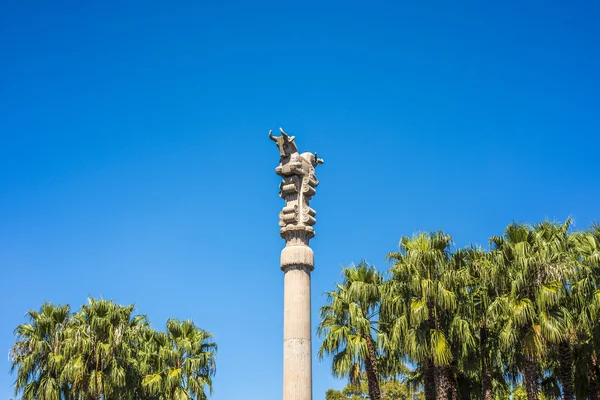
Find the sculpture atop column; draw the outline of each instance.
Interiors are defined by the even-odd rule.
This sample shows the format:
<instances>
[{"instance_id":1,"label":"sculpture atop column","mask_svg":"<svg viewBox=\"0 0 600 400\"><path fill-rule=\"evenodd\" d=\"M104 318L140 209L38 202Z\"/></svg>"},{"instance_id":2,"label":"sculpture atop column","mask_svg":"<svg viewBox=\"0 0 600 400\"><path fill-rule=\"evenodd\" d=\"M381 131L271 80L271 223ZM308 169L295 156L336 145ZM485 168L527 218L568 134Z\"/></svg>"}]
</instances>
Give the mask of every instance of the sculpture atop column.
<instances>
[{"instance_id":1,"label":"sculpture atop column","mask_svg":"<svg viewBox=\"0 0 600 400\"><path fill-rule=\"evenodd\" d=\"M325 162L316 155L309 152L299 153L295 141L295 136L289 136L280 127L281 136L274 137L271 130L268 136L277 144L280 154L280 161L275 172L282 177L283 181L280 185L280 196L287 202L279 215L280 234L286 241L286 245L301 244L308 245L308 240L314 236L314 231L312 227L316 222L315 217L316 213L309 205L311 197L315 194L318 183L315 172L316 166Z\"/></svg>"},{"instance_id":2,"label":"sculpture atop column","mask_svg":"<svg viewBox=\"0 0 600 400\"><path fill-rule=\"evenodd\" d=\"M285 201L285 205L279 215L280 235L286 240L286 247L281 251L280 266L284 273L284 331L283 400L312 400L312 375L310 274L314 267L314 255L308 241L315 235L313 226L316 222L316 213L309 204L318 183L315 173L315 167L324 161L318 158L316 153L307 152L299 154L294 136L289 136L280 128L281 136L275 137L270 130L269 137L278 145L280 160L275 172L282 177L279 194Z\"/></svg>"}]
</instances>

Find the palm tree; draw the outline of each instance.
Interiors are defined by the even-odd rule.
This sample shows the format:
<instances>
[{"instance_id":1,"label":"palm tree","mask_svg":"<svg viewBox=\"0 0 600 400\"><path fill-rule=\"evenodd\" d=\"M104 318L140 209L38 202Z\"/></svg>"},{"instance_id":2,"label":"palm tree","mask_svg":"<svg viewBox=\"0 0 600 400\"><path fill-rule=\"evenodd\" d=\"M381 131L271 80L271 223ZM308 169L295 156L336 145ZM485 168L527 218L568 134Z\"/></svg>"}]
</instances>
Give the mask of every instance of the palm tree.
<instances>
[{"instance_id":1,"label":"palm tree","mask_svg":"<svg viewBox=\"0 0 600 400\"><path fill-rule=\"evenodd\" d=\"M325 354L333 355L332 371L335 376L342 377L347 376L353 378L363 365L366 372L370 400L381 400L377 354L377 340L372 339L374 333L379 341L380 347L384 340L379 332L377 318L381 296L380 288L382 281L382 277L374 267L363 261L359 265L343 269L344 280L342 284L338 284L336 290L327 293L329 303L320 309L321 320L317 332L323 339L318 355L322 359Z\"/></svg>"},{"instance_id":2,"label":"palm tree","mask_svg":"<svg viewBox=\"0 0 600 400\"><path fill-rule=\"evenodd\" d=\"M453 357L447 329L451 322L448 313L456 308L456 296L452 289L454 284L453 273L449 266L451 237L440 231L428 235L424 233L409 237L403 237L400 241L400 251L388 254L388 258L394 262L391 269L393 276L382 305L382 318L391 325L391 345L407 356L410 360L418 365L423 375L425 396L427 400L446 399L449 394L454 396L456 383L451 378L449 371Z\"/></svg>"},{"instance_id":3,"label":"palm tree","mask_svg":"<svg viewBox=\"0 0 600 400\"><path fill-rule=\"evenodd\" d=\"M578 244L575 236L569 233L570 219L565 224L545 223L539 224L538 230L544 242L550 243L551 253L553 253L552 263L560 269L561 281L564 291L564 295L553 309L561 316L560 321L563 332L558 342L552 343L552 360L556 366L553 371L554 379L560 383L561 398L565 400L571 400L575 399L574 376L574 350L577 340L577 327L576 318L578 306L576 284L581 273Z\"/></svg>"},{"instance_id":4,"label":"palm tree","mask_svg":"<svg viewBox=\"0 0 600 400\"><path fill-rule=\"evenodd\" d=\"M167 322L166 332L154 333L149 340L150 351L145 352L147 358L144 362L148 366L142 381L142 387L147 394L157 399L171 400L207 399L206 390L212 393L212 378L216 371L216 345L212 340L212 334L201 329L190 320L182 321L170 318Z\"/></svg>"},{"instance_id":5,"label":"palm tree","mask_svg":"<svg viewBox=\"0 0 600 400\"><path fill-rule=\"evenodd\" d=\"M73 316L65 342L65 351L68 356L68 360L63 372L64 379L72 383L72 392L77 398L110 400L123 397L125 393L130 394L136 390L135 373L135 348L140 330L149 325L144 315L133 316L134 305L124 306L118 305L113 301L97 300L90 298L87 305L82 306L81 310Z\"/></svg>"},{"instance_id":6,"label":"palm tree","mask_svg":"<svg viewBox=\"0 0 600 400\"><path fill-rule=\"evenodd\" d=\"M472 387L477 381L477 375L473 370L477 362L476 353L477 348L475 330L472 321L473 317L472 313L473 307L471 300L472 280L468 266L470 250L458 249L450 257L446 270L442 275L443 285L455 294L455 306L453 310L443 313L442 326L448 338L452 355L452 361L446 369L450 385L450 400L457 400L459 396L462 398L477 389Z\"/></svg>"},{"instance_id":7,"label":"palm tree","mask_svg":"<svg viewBox=\"0 0 600 400\"><path fill-rule=\"evenodd\" d=\"M502 327L499 338L504 351L513 351L517 369L523 374L528 400L537 400L539 387L539 360L545 355L549 344L557 344L563 340L569 324L569 313L561 303L566 294L562 279L570 274L572 267L562 248L564 238L572 221L567 220L563 225L547 222L542 222L531 227L527 225L513 223L506 228L504 236L490 238L492 248L502 253L501 268L508 268L511 281L511 289L503 298L507 318Z\"/></svg>"},{"instance_id":8,"label":"palm tree","mask_svg":"<svg viewBox=\"0 0 600 400\"><path fill-rule=\"evenodd\" d=\"M478 382L481 388L481 397L485 400L510 397L510 384L506 378L512 374L506 374L504 368L509 362L499 345L499 329L507 319L504 313L507 304L506 295L510 289L510 278L508 266L503 262L503 255L499 250L489 251L474 247L468 250L468 266L471 279L469 284L468 307L471 314L469 319L473 325L473 330L477 332L478 350L476 357L480 370Z\"/></svg>"},{"instance_id":9,"label":"palm tree","mask_svg":"<svg viewBox=\"0 0 600 400\"><path fill-rule=\"evenodd\" d=\"M600 225L595 224L586 232L580 232L573 235L580 261L577 279L572 286L572 295L575 313L575 322L577 338L574 348L576 392L577 398L589 397L590 400L600 400L600 394L600 264Z\"/></svg>"},{"instance_id":10,"label":"palm tree","mask_svg":"<svg viewBox=\"0 0 600 400\"><path fill-rule=\"evenodd\" d=\"M166 333L159 333L151 328L145 316L133 314L134 305L122 306L111 301L90 299L79 311L70 315L68 306L56 306L46 302L39 310L28 312L30 323L20 325L14 330L18 340L11 349L12 366L11 372L17 371L15 393L28 400L131 400L143 398L149 400L206 399L205 389L212 391L212 378L215 372L215 343L211 341L212 335L199 328L191 321L168 320Z\"/></svg>"},{"instance_id":11,"label":"palm tree","mask_svg":"<svg viewBox=\"0 0 600 400\"><path fill-rule=\"evenodd\" d=\"M69 306L56 306L51 303L44 303L39 311L28 311L30 322L19 326L14 330L18 341L11 347L11 357L12 361L11 372L17 369L17 378L15 384L15 395L22 391L22 398L29 400L53 400L68 399L68 385L61 379L61 372L65 363L65 356L63 350L63 341L65 330L69 320Z\"/></svg>"}]
</instances>

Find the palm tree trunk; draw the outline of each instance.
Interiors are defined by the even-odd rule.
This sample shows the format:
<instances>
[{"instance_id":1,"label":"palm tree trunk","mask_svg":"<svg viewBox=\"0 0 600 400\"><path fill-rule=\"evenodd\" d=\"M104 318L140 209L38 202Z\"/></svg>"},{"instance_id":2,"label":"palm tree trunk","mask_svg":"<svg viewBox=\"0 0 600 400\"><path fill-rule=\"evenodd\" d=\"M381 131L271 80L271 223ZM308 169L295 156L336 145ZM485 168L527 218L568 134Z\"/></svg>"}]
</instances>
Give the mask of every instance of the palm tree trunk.
<instances>
[{"instance_id":1,"label":"palm tree trunk","mask_svg":"<svg viewBox=\"0 0 600 400\"><path fill-rule=\"evenodd\" d=\"M492 382L492 376L491 374L486 372L483 376L483 399L486 400L494 400L494 392Z\"/></svg>"},{"instance_id":2,"label":"palm tree trunk","mask_svg":"<svg viewBox=\"0 0 600 400\"><path fill-rule=\"evenodd\" d=\"M573 377L573 372L572 353L570 345L568 341L562 341L559 345L559 370L563 394L563 400L574 400Z\"/></svg>"},{"instance_id":3,"label":"palm tree trunk","mask_svg":"<svg viewBox=\"0 0 600 400\"><path fill-rule=\"evenodd\" d=\"M451 386L446 369L446 367L434 366L435 374L436 400L448 400L448 396L450 391L450 386Z\"/></svg>"},{"instance_id":4,"label":"palm tree trunk","mask_svg":"<svg viewBox=\"0 0 600 400\"><path fill-rule=\"evenodd\" d=\"M524 362L524 378L528 400L538 400L537 364L535 360L525 355Z\"/></svg>"},{"instance_id":5,"label":"palm tree trunk","mask_svg":"<svg viewBox=\"0 0 600 400\"><path fill-rule=\"evenodd\" d=\"M424 392L426 400L436 400L438 383L437 382L436 368L432 357L428 357L425 362L423 366L424 386ZM428 320L425 323L425 328L429 331L435 327L436 323L434 317L435 313L433 301L428 301L427 305L429 316Z\"/></svg>"},{"instance_id":6,"label":"palm tree trunk","mask_svg":"<svg viewBox=\"0 0 600 400\"><path fill-rule=\"evenodd\" d=\"M456 380L453 371L451 367L446 367L446 374L449 385L449 390L450 400L458 400L458 389Z\"/></svg>"},{"instance_id":7,"label":"palm tree trunk","mask_svg":"<svg viewBox=\"0 0 600 400\"><path fill-rule=\"evenodd\" d=\"M493 391L492 378L491 374L486 371L482 374L482 380L483 392L484 400L494 400Z\"/></svg>"},{"instance_id":8,"label":"palm tree trunk","mask_svg":"<svg viewBox=\"0 0 600 400\"><path fill-rule=\"evenodd\" d=\"M600 400L600 376L599 369L596 357L592 354L591 360L590 367L588 371L589 394L589 400Z\"/></svg>"},{"instance_id":9,"label":"palm tree trunk","mask_svg":"<svg viewBox=\"0 0 600 400\"><path fill-rule=\"evenodd\" d=\"M367 375L368 388L369 392L369 396L371 400L381 400L381 395L379 383L379 377L377 361L375 353L374 344L370 333L367 333L364 337L366 341L368 354L365 360L365 367Z\"/></svg>"},{"instance_id":10,"label":"palm tree trunk","mask_svg":"<svg viewBox=\"0 0 600 400\"><path fill-rule=\"evenodd\" d=\"M481 361L481 371L482 391L484 400L492 400L494 399L491 373L489 369L487 358L488 350L487 352L488 340L488 331L487 327L480 327L480 339Z\"/></svg>"},{"instance_id":11,"label":"palm tree trunk","mask_svg":"<svg viewBox=\"0 0 600 400\"><path fill-rule=\"evenodd\" d=\"M436 392L435 373L435 369L434 364L432 358L428 358L423 365L423 370L424 390L425 400L436 400Z\"/></svg>"}]
</instances>

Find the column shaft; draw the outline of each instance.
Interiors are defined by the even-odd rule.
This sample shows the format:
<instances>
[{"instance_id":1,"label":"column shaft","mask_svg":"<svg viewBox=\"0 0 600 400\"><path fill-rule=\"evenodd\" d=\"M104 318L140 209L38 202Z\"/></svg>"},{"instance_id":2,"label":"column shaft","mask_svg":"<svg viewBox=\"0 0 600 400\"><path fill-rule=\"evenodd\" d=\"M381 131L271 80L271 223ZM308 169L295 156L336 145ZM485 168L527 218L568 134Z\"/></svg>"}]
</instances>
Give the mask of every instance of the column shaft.
<instances>
[{"instance_id":1,"label":"column shaft","mask_svg":"<svg viewBox=\"0 0 600 400\"><path fill-rule=\"evenodd\" d=\"M284 343L283 400L312 400L312 377L311 364L312 360L311 347L311 325L310 270L305 266L289 266L284 269Z\"/></svg>"}]
</instances>

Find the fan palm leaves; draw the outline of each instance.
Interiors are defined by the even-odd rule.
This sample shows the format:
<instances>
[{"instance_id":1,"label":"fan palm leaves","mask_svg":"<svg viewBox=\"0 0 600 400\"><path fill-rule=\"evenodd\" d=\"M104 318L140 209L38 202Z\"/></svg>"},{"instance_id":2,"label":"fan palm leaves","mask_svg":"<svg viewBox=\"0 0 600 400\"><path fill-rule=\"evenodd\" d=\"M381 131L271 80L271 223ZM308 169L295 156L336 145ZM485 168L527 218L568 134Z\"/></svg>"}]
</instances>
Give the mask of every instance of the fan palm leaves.
<instances>
[{"instance_id":1,"label":"fan palm leaves","mask_svg":"<svg viewBox=\"0 0 600 400\"><path fill-rule=\"evenodd\" d=\"M577 337L574 346L574 355L576 390L577 398L588 397L593 400L598 400L600 396L600 262L600 225L595 224L587 232L579 232L573 237L580 261L577 279L573 284L571 289L572 293L574 316Z\"/></svg>"},{"instance_id":2,"label":"fan palm leaves","mask_svg":"<svg viewBox=\"0 0 600 400\"><path fill-rule=\"evenodd\" d=\"M155 372L148 373L143 377L142 384L144 391L155 398L180 400L197 399L207 399L207 390L212 394L212 378L216 371L216 345L212 340L212 335L198 327L190 320L181 321L174 319L168 319L166 332L156 332L151 339L150 347L153 351L146 355L150 357L147 362Z\"/></svg>"},{"instance_id":3,"label":"fan palm leaves","mask_svg":"<svg viewBox=\"0 0 600 400\"><path fill-rule=\"evenodd\" d=\"M122 306L112 301L90 299L87 305L82 306L81 311L75 314L70 325L68 338L66 342L66 353L69 359L64 372L65 377L73 384L72 391L82 397L88 396L94 399L112 399L129 390L127 378L135 369L134 362L135 356L134 341L140 329L148 325L146 317L142 315L133 316L134 305Z\"/></svg>"},{"instance_id":4,"label":"fan palm leaves","mask_svg":"<svg viewBox=\"0 0 600 400\"><path fill-rule=\"evenodd\" d=\"M212 378L215 372L215 357L216 347L210 334L196 326L192 321L168 320L165 332L158 332L151 328L145 315L134 315L134 306L121 306L112 301L91 299L79 311L71 314L68 306L55 306L50 303L44 303L39 311L30 311L28 315L31 322L17 326L15 332L17 339L11 350L12 372L16 371L15 393L28 400L130 400L143 398L147 400L188 399L206 399L206 389L212 390Z\"/></svg>"},{"instance_id":5,"label":"fan palm leaves","mask_svg":"<svg viewBox=\"0 0 600 400\"><path fill-rule=\"evenodd\" d=\"M506 318L504 311L505 302L501 295L510 284L508 272L503 263L497 261L503 257L497 252L489 252L477 247L473 247L466 250L466 262L470 278L467 289L465 313L469 316L465 319L470 321L478 342L477 353L473 356L480 372L477 380L481 391L481 398L488 400L495 399L495 394L509 390L504 378L503 366L505 361L498 345L498 328Z\"/></svg>"},{"instance_id":6,"label":"fan palm leaves","mask_svg":"<svg viewBox=\"0 0 600 400\"><path fill-rule=\"evenodd\" d=\"M409 237L403 237L400 241L400 251L388 254L388 258L394 263L391 269L393 275L382 308L387 321L390 325L391 345L418 365L422 371L426 399L442 398L450 392L456 393L456 383L453 378L452 364L454 360L450 333L447 327L459 322L452 317L448 318L457 307L457 294L453 291L454 285L465 278L464 272L450 266L450 248L452 241L450 236L440 231L428 235L424 233ZM467 331L460 332L457 328L453 333L470 335Z\"/></svg>"},{"instance_id":7,"label":"fan palm leaves","mask_svg":"<svg viewBox=\"0 0 600 400\"><path fill-rule=\"evenodd\" d=\"M39 311L29 311L27 315L30 321L17 327L15 333L17 340L11 351L12 366L11 371L17 371L17 376L15 384L15 394L22 392L23 399L32 400L59 400L67 397L68 385L62 378L61 374L65 364L65 359L63 351L65 332L68 323L69 311L69 306L59 306L44 302Z\"/></svg>"},{"instance_id":8,"label":"fan palm leaves","mask_svg":"<svg viewBox=\"0 0 600 400\"><path fill-rule=\"evenodd\" d=\"M363 261L359 265L343 269L344 280L342 284L338 284L335 290L327 293L328 304L322 307L320 311L321 320L317 332L324 339L317 355L321 358L326 354L333 355L332 371L335 376L348 377L353 382L363 366L366 373L370 398L374 400L379 400L381 396L379 380L378 351L378 345L382 346L385 341L380 332L378 324L378 318L382 278L375 268Z\"/></svg>"},{"instance_id":9,"label":"fan palm leaves","mask_svg":"<svg viewBox=\"0 0 600 400\"><path fill-rule=\"evenodd\" d=\"M549 344L558 344L566 338L570 322L570 313L564 306L564 299L567 294L563 279L573 274L573 267L569 253L564 248L568 246L567 233L572 221L568 220L563 224L544 222L531 226L513 223L506 228L504 236L491 238L492 248L502 253L502 266L508 268L511 281L511 287L504 297L507 318L500 332L500 346L506 351L512 351L517 368L523 375L529 400L537 400L539 388L540 379L538 360L545 356Z\"/></svg>"},{"instance_id":10,"label":"fan palm leaves","mask_svg":"<svg viewBox=\"0 0 600 400\"><path fill-rule=\"evenodd\" d=\"M491 236L489 251L474 246L451 251L452 239L443 232L423 233L401 238L399 251L389 254L391 278L379 284L380 305L377 323L378 363L381 379L392 377L393 363L407 363L415 368L406 374L411 383L421 383L427 400L464 398L492 400L507 398L517 389L530 400L541 398L585 398L599 400L600 368L600 225L595 225L586 232L571 232L572 221L568 219L563 223L545 221L533 225L514 223L507 226L502 236ZM330 295L331 303L346 304L347 288L342 285ZM341 350L333 362L345 365L345 375L356 362ZM342 328L339 322L339 332L353 332Z\"/></svg>"}]
</instances>

